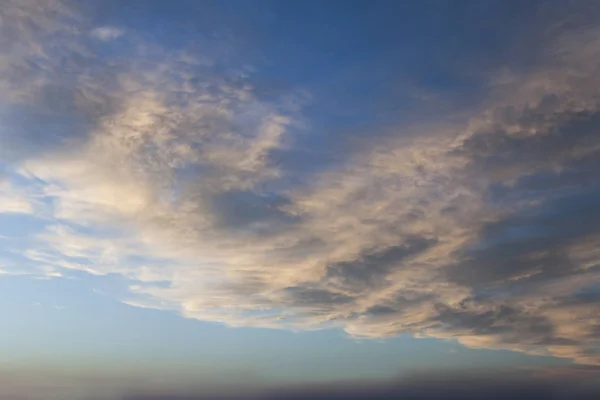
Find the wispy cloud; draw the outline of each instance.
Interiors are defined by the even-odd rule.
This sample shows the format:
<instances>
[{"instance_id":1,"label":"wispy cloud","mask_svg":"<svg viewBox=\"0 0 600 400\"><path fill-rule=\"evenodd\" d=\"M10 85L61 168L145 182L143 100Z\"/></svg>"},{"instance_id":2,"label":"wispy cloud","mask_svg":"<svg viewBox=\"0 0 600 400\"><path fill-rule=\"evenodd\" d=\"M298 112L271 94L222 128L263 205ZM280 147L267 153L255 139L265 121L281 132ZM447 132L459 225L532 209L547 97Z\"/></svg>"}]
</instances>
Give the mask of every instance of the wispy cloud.
<instances>
[{"instance_id":1,"label":"wispy cloud","mask_svg":"<svg viewBox=\"0 0 600 400\"><path fill-rule=\"evenodd\" d=\"M104 26L102 27L98 27L91 30L90 34L93 38L98 39L104 41L108 41L116 39L124 35L125 34L125 30L116 27L108 26Z\"/></svg>"},{"instance_id":2,"label":"wispy cloud","mask_svg":"<svg viewBox=\"0 0 600 400\"><path fill-rule=\"evenodd\" d=\"M0 214L6 213L7 214L30 214L34 212L34 200L29 197L26 191L17 189L7 181L0 181Z\"/></svg>"}]
</instances>

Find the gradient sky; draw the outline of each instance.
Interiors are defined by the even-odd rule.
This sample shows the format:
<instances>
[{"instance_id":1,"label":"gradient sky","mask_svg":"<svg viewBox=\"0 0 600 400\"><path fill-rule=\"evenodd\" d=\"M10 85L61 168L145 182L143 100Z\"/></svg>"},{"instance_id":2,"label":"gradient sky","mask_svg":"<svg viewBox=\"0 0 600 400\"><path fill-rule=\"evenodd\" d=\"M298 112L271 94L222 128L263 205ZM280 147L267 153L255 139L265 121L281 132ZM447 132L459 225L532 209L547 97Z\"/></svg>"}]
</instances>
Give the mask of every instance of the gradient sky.
<instances>
[{"instance_id":1,"label":"gradient sky","mask_svg":"<svg viewBox=\"0 0 600 400\"><path fill-rule=\"evenodd\" d=\"M453 370L552 371L600 371L600 3L592 1L398 1L4 0L0 5L0 341L0 397L13 399L114 399L141 388L169 391L205 384L260 387L355 380L383 381L413 374Z\"/></svg>"}]
</instances>

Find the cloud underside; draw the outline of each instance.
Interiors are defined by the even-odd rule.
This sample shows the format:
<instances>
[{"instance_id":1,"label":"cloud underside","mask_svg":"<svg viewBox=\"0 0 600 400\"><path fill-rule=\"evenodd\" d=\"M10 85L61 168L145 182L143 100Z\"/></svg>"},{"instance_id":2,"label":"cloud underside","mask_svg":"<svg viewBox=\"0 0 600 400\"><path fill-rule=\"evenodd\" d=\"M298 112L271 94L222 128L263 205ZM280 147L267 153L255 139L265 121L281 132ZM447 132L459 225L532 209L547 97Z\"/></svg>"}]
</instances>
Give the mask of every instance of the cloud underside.
<instances>
[{"instance_id":1,"label":"cloud underside","mask_svg":"<svg viewBox=\"0 0 600 400\"><path fill-rule=\"evenodd\" d=\"M403 333L454 340L471 347L506 349L571 358L581 363L600 364L600 111L597 87L600 80L600 32L591 29L573 31L549 40L537 66L525 69L502 67L484 83L485 101L450 116L432 114L425 124L398 125L392 135L373 135L367 146L342 156L344 162L309 173L280 161L296 153L295 135L313 135L294 92L276 101L262 99L245 72L222 72L196 54L173 50L94 27L61 2L14 2L4 8L0 92L7 127L0 133L10 146L0 150L7 172L0 184L0 212L28 214L46 225L21 252L26 259L19 267L35 275L84 271L95 275L118 274L132 280L127 304L175 311L186 317L222 322L230 325L310 329L338 326L359 337L387 337ZM131 57L101 58L93 53L88 32L100 32L102 41L119 38Z\"/></svg>"}]
</instances>

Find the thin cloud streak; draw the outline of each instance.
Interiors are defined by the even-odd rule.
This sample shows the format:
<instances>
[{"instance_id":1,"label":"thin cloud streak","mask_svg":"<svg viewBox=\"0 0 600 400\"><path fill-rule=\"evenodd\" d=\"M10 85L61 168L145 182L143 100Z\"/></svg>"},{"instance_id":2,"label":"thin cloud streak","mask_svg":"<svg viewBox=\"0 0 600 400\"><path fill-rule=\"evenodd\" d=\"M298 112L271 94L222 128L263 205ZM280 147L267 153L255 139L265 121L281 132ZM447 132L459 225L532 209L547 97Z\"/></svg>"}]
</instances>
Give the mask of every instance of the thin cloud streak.
<instances>
[{"instance_id":1,"label":"thin cloud streak","mask_svg":"<svg viewBox=\"0 0 600 400\"><path fill-rule=\"evenodd\" d=\"M108 41L116 39L124 35L125 31L119 28L110 26L104 26L102 27L94 28L90 33L91 37L104 41Z\"/></svg>"}]
</instances>

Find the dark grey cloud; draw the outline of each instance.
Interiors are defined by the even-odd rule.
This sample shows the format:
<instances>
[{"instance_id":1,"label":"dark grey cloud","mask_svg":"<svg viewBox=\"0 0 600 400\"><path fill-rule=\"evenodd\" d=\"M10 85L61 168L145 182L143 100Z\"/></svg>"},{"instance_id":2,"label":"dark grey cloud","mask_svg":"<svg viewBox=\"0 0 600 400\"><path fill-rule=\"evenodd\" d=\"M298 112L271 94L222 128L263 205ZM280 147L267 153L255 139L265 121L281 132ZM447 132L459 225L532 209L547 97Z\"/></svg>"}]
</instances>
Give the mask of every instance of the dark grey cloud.
<instances>
[{"instance_id":1,"label":"dark grey cloud","mask_svg":"<svg viewBox=\"0 0 600 400\"><path fill-rule=\"evenodd\" d=\"M297 286L295 287L290 287L283 290L285 301L289 301L292 307L299 306L297 307L310 306L324 306L322 307L332 306L349 303L353 301L353 298L340 293L336 293L326 290L318 288L313 288L301 286Z\"/></svg>"},{"instance_id":2,"label":"dark grey cloud","mask_svg":"<svg viewBox=\"0 0 600 400\"><path fill-rule=\"evenodd\" d=\"M492 127L492 131L477 133L465 141L458 153L467 156L470 160L471 171L478 174L485 173L491 178L501 182L509 180L519 179L526 180L518 187L522 190L534 189L536 185L535 179L526 179L532 174L546 172L562 172L571 176L570 185L589 183L591 177L585 173L598 167L600 160L600 138L598 134L600 114L588 112L558 111L547 110L544 103L548 100L542 100L540 105L523 113L515 110L503 110L502 114L514 112L517 116L511 117L504 115L500 116L497 127ZM516 126L516 132L506 133L507 126ZM557 101L561 107L565 107L556 96L550 96L552 102ZM548 130L541 134L527 134L532 130ZM583 175L578 180L577 174ZM598 184L597 178L594 182Z\"/></svg>"},{"instance_id":3,"label":"dark grey cloud","mask_svg":"<svg viewBox=\"0 0 600 400\"><path fill-rule=\"evenodd\" d=\"M584 272L576 262L572 260L567 251L568 247L600 233L600 189L592 188L555 199L486 225L482 229L479 244L482 248L466 252L465 257L460 262L446 270L448 279L475 287L503 283L512 278L517 278L530 273L536 273L529 279L533 281L551 279Z\"/></svg>"},{"instance_id":4,"label":"dark grey cloud","mask_svg":"<svg viewBox=\"0 0 600 400\"><path fill-rule=\"evenodd\" d=\"M467 300L457 307L452 307L445 305L437 305L435 310L439 313L435 318L436 323L442 324L444 330L475 336L485 336L490 335L502 337L502 343L530 346L570 345L576 343L570 340L555 336L555 329L552 321L545 317L526 312L520 309L500 304L492 304L485 307L485 304L470 300Z\"/></svg>"},{"instance_id":5,"label":"dark grey cloud","mask_svg":"<svg viewBox=\"0 0 600 400\"><path fill-rule=\"evenodd\" d=\"M223 229L230 230L245 230L254 232L258 234L271 235L284 228L284 225L288 225L293 223L298 219L284 211L283 207L289 204L289 200L282 196L276 193L260 193L249 191L231 191L219 193L210 198L210 210L218 225Z\"/></svg>"},{"instance_id":6,"label":"dark grey cloud","mask_svg":"<svg viewBox=\"0 0 600 400\"><path fill-rule=\"evenodd\" d=\"M324 283L352 292L360 292L366 290L383 286L390 273L395 269L402 268L403 261L407 258L420 253L430 248L435 244L435 240L421 237L408 238L404 243L387 248L382 251L378 251L366 252L355 260L334 264L327 266L326 274L323 279Z\"/></svg>"}]
</instances>

